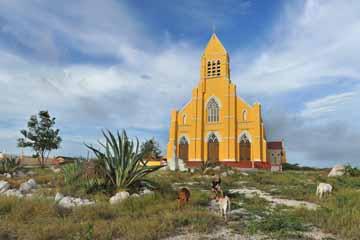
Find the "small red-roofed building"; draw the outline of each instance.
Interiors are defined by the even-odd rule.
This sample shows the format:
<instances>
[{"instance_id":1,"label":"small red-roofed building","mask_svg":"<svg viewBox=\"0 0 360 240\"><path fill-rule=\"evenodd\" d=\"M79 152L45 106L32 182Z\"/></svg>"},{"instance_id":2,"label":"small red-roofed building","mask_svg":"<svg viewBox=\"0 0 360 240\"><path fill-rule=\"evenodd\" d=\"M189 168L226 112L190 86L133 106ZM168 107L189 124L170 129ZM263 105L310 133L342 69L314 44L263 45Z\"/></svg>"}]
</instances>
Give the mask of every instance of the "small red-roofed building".
<instances>
[{"instance_id":1,"label":"small red-roofed building","mask_svg":"<svg viewBox=\"0 0 360 240\"><path fill-rule=\"evenodd\" d=\"M268 156L267 162L271 164L271 170L276 171L280 171L282 170L281 167L282 164L287 162L285 149L283 141L268 141L267 144L267 158Z\"/></svg>"}]
</instances>

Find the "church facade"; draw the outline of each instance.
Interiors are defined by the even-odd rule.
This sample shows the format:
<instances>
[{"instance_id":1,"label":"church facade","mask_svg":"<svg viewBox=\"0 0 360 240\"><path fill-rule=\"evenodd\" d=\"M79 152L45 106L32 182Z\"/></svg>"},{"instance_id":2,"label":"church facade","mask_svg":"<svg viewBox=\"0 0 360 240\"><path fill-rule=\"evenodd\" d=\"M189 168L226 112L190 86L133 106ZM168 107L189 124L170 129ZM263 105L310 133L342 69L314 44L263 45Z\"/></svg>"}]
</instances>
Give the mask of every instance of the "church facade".
<instances>
[{"instance_id":1,"label":"church facade","mask_svg":"<svg viewBox=\"0 0 360 240\"><path fill-rule=\"evenodd\" d=\"M210 39L204 52L201 58L200 71L200 80L198 84L192 91L192 96L188 103L180 109L171 111L171 120L169 134L169 140L167 148L167 159L181 159L189 165L195 165L201 163L201 161L208 161L216 163L222 163L230 165L234 163L244 167L254 167L254 163L264 163L268 162L268 157L266 136L261 111L261 106L259 102L251 106L237 95L236 86L231 82L230 73L230 62L229 55L223 45L214 33Z\"/></svg>"}]
</instances>

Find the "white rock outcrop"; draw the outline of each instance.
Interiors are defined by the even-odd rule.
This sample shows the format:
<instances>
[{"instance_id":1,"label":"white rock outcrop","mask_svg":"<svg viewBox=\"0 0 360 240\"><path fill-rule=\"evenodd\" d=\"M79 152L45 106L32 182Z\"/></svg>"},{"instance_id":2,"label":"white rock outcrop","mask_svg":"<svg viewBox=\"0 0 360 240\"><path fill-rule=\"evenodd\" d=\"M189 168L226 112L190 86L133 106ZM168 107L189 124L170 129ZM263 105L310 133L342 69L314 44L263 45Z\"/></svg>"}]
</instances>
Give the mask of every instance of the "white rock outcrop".
<instances>
[{"instance_id":1,"label":"white rock outcrop","mask_svg":"<svg viewBox=\"0 0 360 240\"><path fill-rule=\"evenodd\" d=\"M20 171L16 171L15 176L18 177L25 177L26 175L24 172Z\"/></svg>"},{"instance_id":2,"label":"white rock outcrop","mask_svg":"<svg viewBox=\"0 0 360 240\"><path fill-rule=\"evenodd\" d=\"M328 175L328 177L332 177L343 176L345 173L345 166L341 165L337 165L335 166L334 166Z\"/></svg>"},{"instance_id":3,"label":"white rock outcrop","mask_svg":"<svg viewBox=\"0 0 360 240\"><path fill-rule=\"evenodd\" d=\"M28 193L32 190L36 188L37 188L37 184L35 180L33 179L29 179L28 181L21 184L19 190L23 193Z\"/></svg>"},{"instance_id":4,"label":"white rock outcrop","mask_svg":"<svg viewBox=\"0 0 360 240\"><path fill-rule=\"evenodd\" d=\"M226 172L224 172L222 173L221 174L222 177L227 177L228 175L228 173Z\"/></svg>"},{"instance_id":5,"label":"white rock outcrop","mask_svg":"<svg viewBox=\"0 0 360 240\"><path fill-rule=\"evenodd\" d=\"M130 196L129 192L123 191L116 193L115 195L111 197L109 201L111 205L112 204L116 204L121 202L125 200Z\"/></svg>"},{"instance_id":6,"label":"white rock outcrop","mask_svg":"<svg viewBox=\"0 0 360 240\"><path fill-rule=\"evenodd\" d=\"M140 192L140 195L154 194L154 192L146 188L144 189Z\"/></svg>"},{"instance_id":7,"label":"white rock outcrop","mask_svg":"<svg viewBox=\"0 0 360 240\"><path fill-rule=\"evenodd\" d=\"M245 172L241 172L241 175L245 176L249 176L249 174Z\"/></svg>"},{"instance_id":8,"label":"white rock outcrop","mask_svg":"<svg viewBox=\"0 0 360 240\"><path fill-rule=\"evenodd\" d=\"M8 182L4 181L0 181L0 193L2 193L6 191L10 188L10 184Z\"/></svg>"},{"instance_id":9,"label":"white rock outcrop","mask_svg":"<svg viewBox=\"0 0 360 240\"><path fill-rule=\"evenodd\" d=\"M69 208L83 206L92 205L96 203L87 199L76 198L68 196L64 196L60 193L57 193L55 197L55 201L57 202L59 206L66 208Z\"/></svg>"},{"instance_id":10,"label":"white rock outcrop","mask_svg":"<svg viewBox=\"0 0 360 240\"><path fill-rule=\"evenodd\" d=\"M16 197L21 198L25 196L20 192L22 191L15 189L10 189L3 193L4 196L11 197Z\"/></svg>"},{"instance_id":11,"label":"white rock outcrop","mask_svg":"<svg viewBox=\"0 0 360 240\"><path fill-rule=\"evenodd\" d=\"M188 169L185 164L185 163L182 159L178 159L178 169L181 173L182 172L188 171Z\"/></svg>"},{"instance_id":12,"label":"white rock outcrop","mask_svg":"<svg viewBox=\"0 0 360 240\"><path fill-rule=\"evenodd\" d=\"M49 168L55 173L60 173L61 172L61 168L56 168L53 166Z\"/></svg>"},{"instance_id":13,"label":"white rock outcrop","mask_svg":"<svg viewBox=\"0 0 360 240\"><path fill-rule=\"evenodd\" d=\"M11 178L13 176L9 173L4 173L3 176L7 178Z\"/></svg>"},{"instance_id":14,"label":"white rock outcrop","mask_svg":"<svg viewBox=\"0 0 360 240\"><path fill-rule=\"evenodd\" d=\"M58 192L57 192L55 196L55 202L59 202L63 197L64 199L64 195Z\"/></svg>"}]
</instances>

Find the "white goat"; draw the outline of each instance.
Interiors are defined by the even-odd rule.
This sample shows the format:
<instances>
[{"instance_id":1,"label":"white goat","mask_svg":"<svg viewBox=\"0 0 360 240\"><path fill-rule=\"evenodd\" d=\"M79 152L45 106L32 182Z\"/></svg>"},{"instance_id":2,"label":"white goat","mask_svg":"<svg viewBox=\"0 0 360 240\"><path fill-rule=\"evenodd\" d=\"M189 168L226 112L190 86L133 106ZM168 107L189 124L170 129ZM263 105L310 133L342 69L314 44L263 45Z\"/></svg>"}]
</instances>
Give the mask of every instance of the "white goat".
<instances>
[{"instance_id":1,"label":"white goat","mask_svg":"<svg viewBox=\"0 0 360 240\"><path fill-rule=\"evenodd\" d=\"M222 215L225 219L226 222L227 220L228 215L230 215L231 208L231 204L230 200L228 196L217 196L216 199L217 203L218 201L221 217Z\"/></svg>"},{"instance_id":2,"label":"white goat","mask_svg":"<svg viewBox=\"0 0 360 240\"><path fill-rule=\"evenodd\" d=\"M328 193L329 194L331 193L333 188L330 184L324 183L319 183L319 184L316 191L316 195L319 196L320 199L326 194Z\"/></svg>"}]
</instances>

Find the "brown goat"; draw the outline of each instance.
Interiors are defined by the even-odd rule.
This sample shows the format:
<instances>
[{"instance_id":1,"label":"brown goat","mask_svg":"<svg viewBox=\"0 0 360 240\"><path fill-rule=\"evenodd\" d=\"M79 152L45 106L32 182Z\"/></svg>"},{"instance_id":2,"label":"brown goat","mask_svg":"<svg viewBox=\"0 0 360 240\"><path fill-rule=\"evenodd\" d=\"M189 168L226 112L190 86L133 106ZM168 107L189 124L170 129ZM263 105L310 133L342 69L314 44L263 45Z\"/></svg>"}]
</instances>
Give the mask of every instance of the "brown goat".
<instances>
[{"instance_id":1,"label":"brown goat","mask_svg":"<svg viewBox=\"0 0 360 240\"><path fill-rule=\"evenodd\" d=\"M178 193L178 200L180 209L182 207L189 202L190 196L190 191L186 188L182 188Z\"/></svg>"}]
</instances>

